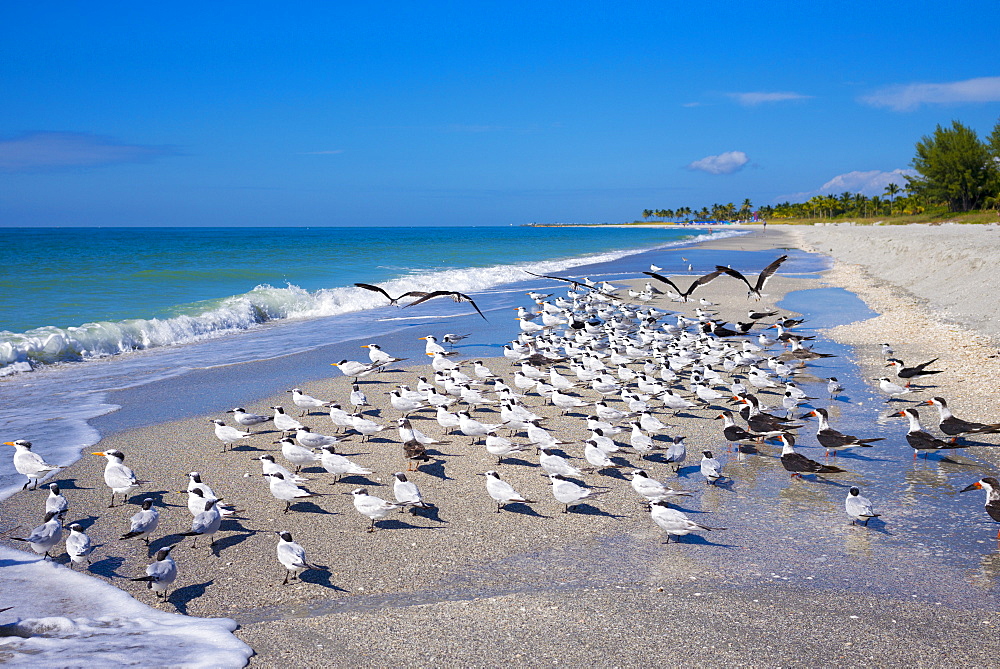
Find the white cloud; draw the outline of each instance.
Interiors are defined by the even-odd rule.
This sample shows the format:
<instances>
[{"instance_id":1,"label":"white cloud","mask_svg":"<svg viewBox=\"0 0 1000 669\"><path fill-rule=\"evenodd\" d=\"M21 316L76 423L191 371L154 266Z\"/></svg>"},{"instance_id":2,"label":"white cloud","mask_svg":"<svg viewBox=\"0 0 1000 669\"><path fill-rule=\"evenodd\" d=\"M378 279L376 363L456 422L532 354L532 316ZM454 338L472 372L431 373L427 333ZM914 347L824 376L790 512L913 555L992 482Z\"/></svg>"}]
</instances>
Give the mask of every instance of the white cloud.
<instances>
[{"instance_id":1,"label":"white cloud","mask_svg":"<svg viewBox=\"0 0 1000 669\"><path fill-rule=\"evenodd\" d=\"M12 139L0 141L0 172L25 172L56 169L103 166L113 164L145 161L163 155L174 153L169 147L146 146L122 144L112 139L86 133L64 132L36 132Z\"/></svg>"},{"instance_id":2,"label":"white cloud","mask_svg":"<svg viewBox=\"0 0 1000 669\"><path fill-rule=\"evenodd\" d=\"M740 105L749 107L769 103L773 103L798 100L811 99L812 96L791 92L745 92L743 93L732 93L726 94L731 98L737 101Z\"/></svg>"},{"instance_id":3,"label":"white cloud","mask_svg":"<svg viewBox=\"0 0 1000 669\"><path fill-rule=\"evenodd\" d=\"M687 169L695 171L703 171L708 173L717 175L722 174L731 174L743 168L749 161L747 154L742 151L730 151L714 156L709 156L693 162L687 165Z\"/></svg>"},{"instance_id":4,"label":"white cloud","mask_svg":"<svg viewBox=\"0 0 1000 669\"><path fill-rule=\"evenodd\" d=\"M902 187L907 185L906 176L912 176L916 174L915 170L903 169L897 169L889 172L876 170L868 171L854 171L839 175L834 177L815 190L780 196L774 202L801 202L818 195L840 194L844 192L861 193L868 196L883 195L885 189L891 182Z\"/></svg>"},{"instance_id":5,"label":"white cloud","mask_svg":"<svg viewBox=\"0 0 1000 669\"><path fill-rule=\"evenodd\" d=\"M859 99L862 103L877 107L887 107L897 111L910 111L926 104L952 104L986 102L1000 102L1000 77L981 77L961 81L945 83L924 83L889 86Z\"/></svg>"}]
</instances>

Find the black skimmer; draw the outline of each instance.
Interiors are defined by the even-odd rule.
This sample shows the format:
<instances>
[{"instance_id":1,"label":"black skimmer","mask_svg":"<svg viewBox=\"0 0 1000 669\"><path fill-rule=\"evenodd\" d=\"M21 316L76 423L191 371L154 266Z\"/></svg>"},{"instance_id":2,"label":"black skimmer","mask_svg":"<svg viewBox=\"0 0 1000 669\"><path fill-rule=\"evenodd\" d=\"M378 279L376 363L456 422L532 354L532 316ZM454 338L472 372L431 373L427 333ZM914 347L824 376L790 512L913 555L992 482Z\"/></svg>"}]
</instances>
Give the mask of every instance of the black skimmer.
<instances>
[{"instance_id":1,"label":"black skimmer","mask_svg":"<svg viewBox=\"0 0 1000 669\"><path fill-rule=\"evenodd\" d=\"M742 402L747 406L740 409L739 413L747 422L751 430L755 432L769 432L777 430L783 432L801 427L801 425L761 410L759 400L755 395L748 393L734 396L734 400Z\"/></svg>"},{"instance_id":2,"label":"black skimmer","mask_svg":"<svg viewBox=\"0 0 1000 669\"><path fill-rule=\"evenodd\" d=\"M963 448L966 444L958 444L953 441L946 441L938 439L922 429L919 420L919 414L915 408L908 408L890 415L894 416L905 417L909 420L909 429L906 436L907 441L914 450L914 459L919 451L941 450Z\"/></svg>"},{"instance_id":3,"label":"black skimmer","mask_svg":"<svg viewBox=\"0 0 1000 669\"><path fill-rule=\"evenodd\" d=\"M748 310L748 317L752 320L757 320L777 315L778 312L774 311L762 311Z\"/></svg>"},{"instance_id":4,"label":"black skimmer","mask_svg":"<svg viewBox=\"0 0 1000 669\"><path fill-rule=\"evenodd\" d=\"M890 358L886 367L893 367L898 378L907 380L907 386L914 379L924 376L941 373L944 370L927 370L926 367L939 360L936 358L912 367L905 367L903 361L895 358Z\"/></svg>"},{"instance_id":5,"label":"black skimmer","mask_svg":"<svg viewBox=\"0 0 1000 669\"><path fill-rule=\"evenodd\" d=\"M997 478L991 477L985 477L968 486L959 492L965 492L977 489L981 489L986 492L987 500L985 506L987 514L995 521L1000 523L1000 482ZM997 540L1000 541L1000 530L998 530Z\"/></svg>"},{"instance_id":6,"label":"black skimmer","mask_svg":"<svg viewBox=\"0 0 1000 669\"><path fill-rule=\"evenodd\" d=\"M967 421L953 416L944 398L934 397L922 403L937 406L940 415L939 422L939 428L944 434L954 437L966 434L981 434L1000 433L1000 424L989 424Z\"/></svg>"},{"instance_id":7,"label":"black skimmer","mask_svg":"<svg viewBox=\"0 0 1000 669\"><path fill-rule=\"evenodd\" d=\"M843 473L847 470L833 465L826 465L810 459L794 450L794 437L784 432L780 437L783 445L783 449L780 458L783 467L791 474L791 478L800 478L805 473L821 474L836 473Z\"/></svg>"},{"instance_id":8,"label":"black skimmer","mask_svg":"<svg viewBox=\"0 0 1000 669\"><path fill-rule=\"evenodd\" d=\"M837 357L836 355L817 352L802 344L800 338L795 337L789 339L791 346L791 350L781 354L778 359L782 361L787 361L796 360L803 361L820 359L825 358Z\"/></svg>"},{"instance_id":9,"label":"black skimmer","mask_svg":"<svg viewBox=\"0 0 1000 669\"><path fill-rule=\"evenodd\" d=\"M404 306L403 308L408 308L426 301L440 297L450 297L455 303L467 302L471 304L479 315L485 320L488 320L474 301L468 295L455 291L450 291L440 290L424 294L416 300Z\"/></svg>"},{"instance_id":10,"label":"black skimmer","mask_svg":"<svg viewBox=\"0 0 1000 669\"><path fill-rule=\"evenodd\" d=\"M751 284L749 280L739 271L723 266L716 266L716 272L725 273L744 282L748 287L748 297L759 300L762 298L761 291L769 278L773 275L779 266L787 259L788 255L782 255L766 267L759 273L755 283Z\"/></svg>"},{"instance_id":11,"label":"black skimmer","mask_svg":"<svg viewBox=\"0 0 1000 669\"><path fill-rule=\"evenodd\" d=\"M853 447L871 447L872 443L884 440L884 438L869 438L861 439L855 436L844 434L829 427L828 419L828 411L822 408L812 410L808 415L817 416L819 423L817 434L817 440L826 449L827 457L832 450L835 456L838 450Z\"/></svg>"},{"instance_id":12,"label":"black skimmer","mask_svg":"<svg viewBox=\"0 0 1000 669\"><path fill-rule=\"evenodd\" d=\"M722 273L719 271L715 271L698 278L690 285L686 291L682 291L675 283L668 278L654 272L643 272L643 273L671 286L680 296L685 303L695 289L700 286L708 283L718 277Z\"/></svg>"},{"instance_id":13,"label":"black skimmer","mask_svg":"<svg viewBox=\"0 0 1000 669\"><path fill-rule=\"evenodd\" d=\"M754 442L760 440L777 436L782 432L778 431L772 431L760 433L749 431L736 424L732 413L728 411L723 411L716 419L724 419L723 434L727 441L729 450L735 444L738 450L745 452L754 452L755 448L752 444L746 447L742 447L739 442Z\"/></svg>"},{"instance_id":14,"label":"black skimmer","mask_svg":"<svg viewBox=\"0 0 1000 669\"><path fill-rule=\"evenodd\" d=\"M389 301L390 305L394 305L398 306L398 300L408 296L421 297L426 296L428 293L421 291L410 291L396 297L392 297L383 289L375 285L363 283L355 283L354 286L370 291L379 293L386 297Z\"/></svg>"}]
</instances>

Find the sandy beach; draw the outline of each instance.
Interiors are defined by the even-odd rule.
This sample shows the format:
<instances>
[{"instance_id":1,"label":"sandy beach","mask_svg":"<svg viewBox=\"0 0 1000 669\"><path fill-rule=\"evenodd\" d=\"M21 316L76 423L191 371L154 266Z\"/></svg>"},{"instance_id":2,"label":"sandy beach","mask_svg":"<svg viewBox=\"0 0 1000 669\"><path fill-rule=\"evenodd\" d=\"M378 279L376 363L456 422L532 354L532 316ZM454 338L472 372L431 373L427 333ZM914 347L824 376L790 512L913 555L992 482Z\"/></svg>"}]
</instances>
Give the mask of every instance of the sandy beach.
<instances>
[{"instance_id":1,"label":"sandy beach","mask_svg":"<svg viewBox=\"0 0 1000 669\"><path fill-rule=\"evenodd\" d=\"M501 463L464 435L445 435L428 411L413 414L414 426L445 442L430 448L434 460L409 475L435 509L394 513L369 534L348 493L358 487L391 501L393 472L407 470L386 393L431 372L427 366L397 367L361 383L373 405L366 414L390 427L369 441L347 436L337 450L374 472L336 482L319 467L306 468L307 488L320 496L294 504L289 514L269 493L256 457L270 451L282 463L277 431L265 429L224 455L207 416L114 434L92 450L120 449L146 485L124 506L108 510L102 458L88 455L56 478L72 500L72 517L90 519L89 533L102 543L90 572L152 604L154 596L126 578L140 574L154 549L182 541L175 554L182 575L164 608L195 616L234 618L242 627L235 633L257 651L249 666L537 666L541 663L604 666L735 664L739 666L898 663L924 666L995 665L998 643L1000 558L981 494L953 495L956 483L995 474L1000 462L996 434L950 461L910 462L903 421L892 419L869 379L886 374L879 344L885 341L908 363L940 358L935 368L945 370L919 398L945 394L957 416L997 422L997 302L987 298L994 228L956 233L954 228L769 227L752 235L709 243L712 248L779 253L788 247L833 255L837 262L819 277L778 275L768 284L765 299L748 305L768 310L796 291L846 288L880 316L824 330L818 350L832 341L841 347L839 365L857 366L849 403L835 408L858 429L887 440L861 458L838 458L849 472L832 482L792 481L776 459L781 446L762 446L760 456L727 452L716 407L656 415L670 426L661 435L685 434L689 457L678 476L658 452L643 462L628 446L628 431L615 436L622 468L585 472L580 481L609 491L566 514L554 499L533 448ZM623 473L638 467L692 494L679 507L701 523L727 529L690 535L667 545ZM224 521L213 549L177 535L191 526L184 490L188 471L196 471L240 513ZM547 417L546 427L566 443L559 449L581 468L586 408L564 416L531 393L524 404ZM698 290L728 322L746 319L745 289L725 276ZM316 567L288 586L274 553L277 531L289 530ZM146 496L164 511L151 546L117 539ZM865 528L849 525L842 499L851 485L861 485L877 504L885 501L884 518ZM948 556L947 539L925 541L937 522L976 536L974 568ZM517 504L497 514L479 474L494 468L533 504ZM3 526L34 520L45 493L28 491L0 503ZM733 485L707 487L697 468L703 448L720 454ZM331 379L302 386L317 398L345 402L351 383L331 370ZM815 398L830 374L821 361L798 381ZM263 399L246 409L261 414L278 403L294 411L288 394ZM950 515L921 516L919 487ZM508 382L515 367L505 358L488 358L485 365ZM324 435L336 430L324 412L300 419ZM692 315L699 302L673 303L661 297L653 306ZM499 422L499 413L489 406L473 414L484 422ZM600 396L585 387L577 393L591 403ZM780 395L764 393L767 403L780 409ZM804 454L822 460L822 449L806 448ZM932 427L933 406L920 408ZM811 435L816 424L808 422L799 433ZM884 471L884 460L906 469Z\"/></svg>"}]
</instances>

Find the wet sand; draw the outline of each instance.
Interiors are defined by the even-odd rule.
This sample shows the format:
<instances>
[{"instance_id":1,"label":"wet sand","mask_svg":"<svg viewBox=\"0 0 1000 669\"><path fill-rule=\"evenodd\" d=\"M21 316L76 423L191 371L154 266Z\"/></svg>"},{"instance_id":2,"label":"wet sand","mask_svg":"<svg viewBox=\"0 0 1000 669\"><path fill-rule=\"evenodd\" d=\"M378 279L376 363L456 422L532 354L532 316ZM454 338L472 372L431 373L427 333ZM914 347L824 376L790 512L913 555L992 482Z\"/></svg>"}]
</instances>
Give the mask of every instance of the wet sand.
<instances>
[{"instance_id":1,"label":"wet sand","mask_svg":"<svg viewBox=\"0 0 1000 669\"><path fill-rule=\"evenodd\" d=\"M996 452L984 447L952 463L910 464L901 423L875 421L885 410L861 384L881 366L871 336L909 331L923 313L892 288L866 293L860 269L841 264L821 279L776 277L759 307L771 307L790 291L840 285L855 291L902 330L870 322L836 328L833 340L854 345L861 371L851 391L857 400L841 410L845 420L863 418L862 429L888 437L875 456L848 460L850 473L833 482L790 480L775 458L781 448L763 446L761 456L726 453L716 409L656 414L671 425L664 434L687 434L688 460L678 475L656 455L641 463L651 476L694 493L680 507L701 523L728 529L689 536L668 545L620 471L585 472L582 482L610 487L610 492L564 515L531 451L500 463L465 436L444 436L429 413L414 414L415 426L446 441L432 450L435 460L410 475L436 509L391 515L370 535L347 494L357 486L390 500L392 473L407 469L385 394L399 382L412 384L427 368L397 368L362 384L375 406L369 413L390 428L369 442L351 436L338 450L375 473L334 484L322 468L309 468L307 488L323 496L296 503L288 515L269 493L253 456L278 451L275 432L263 431L224 456L207 416L125 432L104 440L93 451L120 448L140 477L152 481L123 507L108 510L102 458L88 456L56 478L73 504L69 514L103 544L90 571L152 603L152 595L124 578L142 573L150 551L178 541L191 524L182 490L192 469L242 513L223 524L213 551L187 537L174 553L182 575L164 608L194 615L234 617L243 627L236 633L257 651L250 666L476 665L564 663L604 666L639 666L654 658L669 665L859 664L882 661L941 666L963 662L994 663L997 646L996 586L1000 565L979 494L942 502L933 477L978 479ZM954 517L921 516L912 510L924 500L911 491L894 495L882 523L852 528L842 508L847 486L861 483L878 503L901 478L938 504L962 505ZM301 582L282 587L283 570L274 558L275 531L288 529L306 549L310 562L322 568L305 571ZM166 507L152 546L118 540L138 502L148 495ZM546 426L569 443L561 450L582 467L583 413L562 417L531 394L527 406L550 417ZM927 524L940 522L977 538L982 559L974 568L948 555L948 543L936 543ZM536 504L513 505L497 514L478 474L493 468ZM719 279L696 293L720 304L721 315L729 321L746 317L745 289ZM803 242L772 226L764 234L715 242L716 247L750 250L791 247ZM45 493L29 491L2 502L0 516L4 526L35 517ZM719 453L733 484L707 487L696 468L703 447ZM345 378L304 385L310 395L345 402L350 387ZM940 338L906 338L903 359L940 356ZM941 394L959 397L966 375L950 374L939 380ZM615 438L626 447L616 455L630 469L640 463L625 432ZM335 428L318 412L301 420L326 435ZM293 410L288 394L245 407L258 413L277 403ZM495 357L486 364L510 381L510 362ZM661 303L662 307L690 313L697 304ZM814 397L821 386L818 376L801 382ZM497 413L482 408L475 417L496 423ZM973 407L958 403L956 413L974 419ZM803 435L803 453L822 458ZM991 410L971 395L978 414ZM593 401L597 394L586 388L579 395Z\"/></svg>"}]
</instances>

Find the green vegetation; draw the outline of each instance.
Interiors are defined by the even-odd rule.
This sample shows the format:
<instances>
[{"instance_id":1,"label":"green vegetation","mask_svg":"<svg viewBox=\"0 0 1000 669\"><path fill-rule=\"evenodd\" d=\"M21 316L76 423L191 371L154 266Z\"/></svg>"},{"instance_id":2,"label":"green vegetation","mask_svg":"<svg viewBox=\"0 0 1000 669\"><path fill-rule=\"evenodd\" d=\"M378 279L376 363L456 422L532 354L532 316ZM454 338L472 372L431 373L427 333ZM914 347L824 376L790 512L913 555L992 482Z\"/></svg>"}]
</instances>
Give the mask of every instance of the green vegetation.
<instances>
[{"instance_id":1,"label":"green vegetation","mask_svg":"<svg viewBox=\"0 0 1000 669\"><path fill-rule=\"evenodd\" d=\"M973 130L954 120L948 129L938 125L933 134L922 138L915 146L916 154L911 163L917 174L908 177L905 187L891 182L880 195L868 196L861 193L844 192L839 195L817 195L804 202L762 206L759 210L760 217L778 222L814 222L818 219L849 219L860 223L881 221L892 223L956 220L963 222L997 222L1000 209L1000 119L984 142ZM695 210L689 207L642 211L643 219L676 220L748 220L754 210L748 198L738 209L733 203L712 205Z\"/></svg>"}]
</instances>

